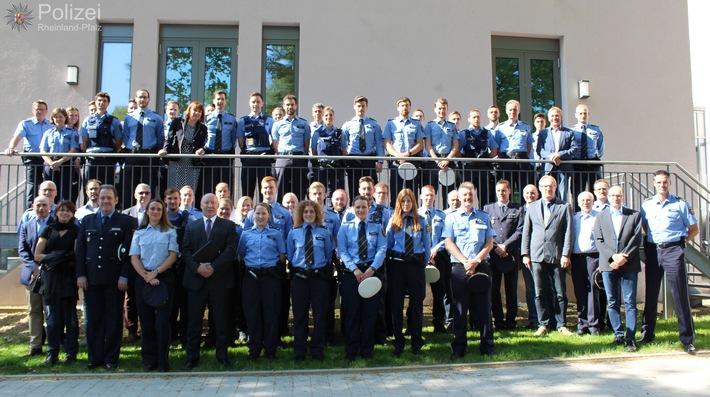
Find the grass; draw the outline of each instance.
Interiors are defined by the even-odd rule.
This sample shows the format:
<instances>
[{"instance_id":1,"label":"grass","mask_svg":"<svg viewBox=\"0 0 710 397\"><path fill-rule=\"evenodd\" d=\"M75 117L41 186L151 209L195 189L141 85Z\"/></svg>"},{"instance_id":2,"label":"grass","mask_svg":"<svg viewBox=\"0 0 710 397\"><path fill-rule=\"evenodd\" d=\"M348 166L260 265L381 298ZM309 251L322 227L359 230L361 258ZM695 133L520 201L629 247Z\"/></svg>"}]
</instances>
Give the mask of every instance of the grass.
<instances>
[{"instance_id":1,"label":"grass","mask_svg":"<svg viewBox=\"0 0 710 397\"><path fill-rule=\"evenodd\" d=\"M334 346L326 349L324 362L306 361L297 364L293 359L292 338L285 338L286 348L278 350L278 359L271 361L261 358L255 362L246 361L247 349L244 343L229 349L230 358L234 364L228 371L256 371L338 368L364 368L368 367L449 364L450 346L452 334L434 334L432 327L424 327L424 336L426 343L421 356L412 355L409 344L399 359L394 356L392 346L376 346L373 360L366 361L359 359L352 363L346 362L341 340ZM517 329L513 331L501 331L495 333L496 356L484 357L478 354L478 333L468 332L469 346L466 356L456 363L494 362L616 355L634 355L625 352L623 346L613 347L608 344L614 336L608 331L596 338L589 335L565 337L554 331L542 338L534 338L531 330ZM67 367L60 365L52 367L43 367L44 355L27 359L21 357L27 350L26 337L14 335L5 335L0 338L0 375L87 373L84 368L87 358L84 346L80 350L77 363ZM656 338L653 343L639 346L639 353L653 353L682 352L682 346L678 339L677 321L673 318L668 320L659 319L656 330ZM118 372L143 372L140 354L140 342L132 344L123 343ZM695 316L696 347L703 349L710 347L710 315ZM200 365L195 371L227 371L214 360L214 349L203 349ZM170 354L171 371L184 371L185 351L174 345ZM108 373L101 369L91 373ZM64 358L61 352L60 360Z\"/></svg>"}]
</instances>

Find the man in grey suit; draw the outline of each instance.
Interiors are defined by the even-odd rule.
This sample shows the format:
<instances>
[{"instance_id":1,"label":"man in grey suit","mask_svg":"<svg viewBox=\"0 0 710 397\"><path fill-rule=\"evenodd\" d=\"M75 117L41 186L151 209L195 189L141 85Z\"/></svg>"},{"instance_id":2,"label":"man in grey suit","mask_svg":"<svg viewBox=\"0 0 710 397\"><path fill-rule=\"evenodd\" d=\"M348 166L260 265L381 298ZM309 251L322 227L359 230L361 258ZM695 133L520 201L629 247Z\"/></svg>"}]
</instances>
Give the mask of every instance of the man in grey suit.
<instances>
[{"instance_id":1,"label":"man in grey suit","mask_svg":"<svg viewBox=\"0 0 710 397\"><path fill-rule=\"evenodd\" d=\"M521 246L521 253L525 266L532 270L535 282L536 294L535 299L538 313L539 327L533 335L540 336L547 334L552 311L555 315L557 330L564 335L568 336L573 335L566 326L566 313L568 301L566 295L566 271L571 265L571 257L573 245L573 211L571 205L561 200L556 197L557 182L553 176L545 175L539 180L539 187L542 198L529 206L526 213ZM547 297L551 288L550 281L554 282L556 297L555 305L551 308L547 301Z\"/></svg>"},{"instance_id":2,"label":"man in grey suit","mask_svg":"<svg viewBox=\"0 0 710 397\"><path fill-rule=\"evenodd\" d=\"M558 195L563 201L568 201L569 190L568 179L572 176L574 169L574 165L562 163L562 160L572 160L577 152L577 146L573 131L566 127L562 126L562 110L558 107L554 106L548 110L548 118L550 122L550 127L543 130L539 133L537 150L541 159L550 160L554 163L545 163L545 174L551 175L557 179L559 184Z\"/></svg>"},{"instance_id":3,"label":"man in grey suit","mask_svg":"<svg viewBox=\"0 0 710 397\"><path fill-rule=\"evenodd\" d=\"M637 350L635 343L636 321L636 298L638 274L641 269L639 250L642 243L642 220L639 212L622 206L624 197L622 188L614 185L609 191L608 196L610 207L608 211L602 211L597 215L594 228L594 234L599 255L599 268L602 272L603 280L608 302L608 311L610 323L615 335L612 345L620 345L625 344L627 351L632 352ZM622 327L619 294L620 286L623 297L626 315L626 334Z\"/></svg>"}]
</instances>

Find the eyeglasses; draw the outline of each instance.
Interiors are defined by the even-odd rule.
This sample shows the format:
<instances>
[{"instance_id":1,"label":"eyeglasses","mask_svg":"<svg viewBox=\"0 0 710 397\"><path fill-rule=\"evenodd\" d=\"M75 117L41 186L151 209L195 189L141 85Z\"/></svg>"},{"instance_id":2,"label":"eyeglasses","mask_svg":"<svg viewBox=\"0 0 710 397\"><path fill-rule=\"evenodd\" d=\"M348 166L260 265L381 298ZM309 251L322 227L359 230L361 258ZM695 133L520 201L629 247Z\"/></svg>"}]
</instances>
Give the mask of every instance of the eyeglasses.
<instances>
[{"instance_id":1,"label":"eyeglasses","mask_svg":"<svg viewBox=\"0 0 710 397\"><path fill-rule=\"evenodd\" d=\"M149 192L143 191L145 192L138 192L139 195L149 195L152 193L148 191Z\"/></svg>"}]
</instances>

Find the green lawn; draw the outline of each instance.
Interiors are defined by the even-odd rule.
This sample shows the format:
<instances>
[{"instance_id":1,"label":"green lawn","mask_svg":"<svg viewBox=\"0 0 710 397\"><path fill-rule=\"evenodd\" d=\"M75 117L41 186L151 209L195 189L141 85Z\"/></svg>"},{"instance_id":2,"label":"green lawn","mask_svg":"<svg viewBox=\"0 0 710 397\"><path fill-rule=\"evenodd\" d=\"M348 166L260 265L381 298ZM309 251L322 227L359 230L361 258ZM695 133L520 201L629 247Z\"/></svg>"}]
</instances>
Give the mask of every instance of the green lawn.
<instances>
[{"instance_id":1,"label":"green lawn","mask_svg":"<svg viewBox=\"0 0 710 397\"><path fill-rule=\"evenodd\" d=\"M234 364L230 371L307 369L336 368L359 368L379 366L399 366L449 364L451 334L432 334L432 327L425 327L424 334L426 345L421 356L415 356L407 348L400 358L394 358L392 346L376 346L373 360L368 361L358 359L351 364L346 362L342 345L327 348L325 362L315 362L308 360L299 364L293 361L292 339L286 339L287 347L279 350L277 360L271 361L261 358L255 362L246 361L247 349L244 344L229 349L230 358ZM565 337L553 332L542 338L532 337L533 331L520 329L513 331L495 332L496 355L491 358L478 355L478 344L473 332L469 332L469 350L464 359L456 362L463 363L510 361L615 355L634 355L625 352L623 346L611 347L612 334L607 332L596 338L589 335ZM85 373L86 353L82 346L77 364L67 367L59 365L49 368L43 366L44 357L35 357L27 359L21 357L27 350L26 338L10 335L0 337L0 375L29 374L74 373ZM677 320L671 319L658 321L655 341L649 345L640 345L638 353L682 352L682 346L678 340ZM143 368L140 356L140 344L123 344L118 372L142 372ZM710 315L695 316L696 347L702 350L710 347ZM213 350L203 350L199 371L225 371L215 362ZM184 371L185 352L178 347L173 347L170 358L172 371ZM97 373L105 372L102 368Z\"/></svg>"}]
</instances>

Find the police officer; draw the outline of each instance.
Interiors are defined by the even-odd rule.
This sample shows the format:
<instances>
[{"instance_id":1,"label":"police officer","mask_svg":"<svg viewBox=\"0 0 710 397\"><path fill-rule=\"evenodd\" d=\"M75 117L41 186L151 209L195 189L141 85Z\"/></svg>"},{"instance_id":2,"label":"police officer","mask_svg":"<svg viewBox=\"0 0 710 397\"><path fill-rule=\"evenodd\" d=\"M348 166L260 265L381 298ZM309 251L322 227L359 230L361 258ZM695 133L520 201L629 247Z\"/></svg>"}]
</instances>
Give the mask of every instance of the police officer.
<instances>
[{"instance_id":1,"label":"police officer","mask_svg":"<svg viewBox=\"0 0 710 397\"><path fill-rule=\"evenodd\" d=\"M386 233L389 262L387 270L388 280L388 290L392 312L394 339L394 353L398 358L404 349L405 341L402 331L403 325L403 307L405 291L409 291L408 322L408 330L411 336L412 350L415 355L421 354L421 349L424 343L422 337L423 303L426 291L425 278L425 266L429 262L431 246L430 229L424 218L420 217L417 211L416 198L411 190L404 188L397 196L394 215L390 218Z\"/></svg>"},{"instance_id":2,"label":"police officer","mask_svg":"<svg viewBox=\"0 0 710 397\"><path fill-rule=\"evenodd\" d=\"M496 234L494 241L494 247L490 254L493 275L492 280L492 311L495 322L496 329L514 329L516 325L517 307L518 263L520 256L520 243L524 222L524 210L521 205L510 202L510 183L505 180L499 180L496 185L497 202L485 205L483 209L491 217L491 224ZM506 300L506 311L504 319L500 286L504 278L504 284Z\"/></svg>"},{"instance_id":3,"label":"police officer","mask_svg":"<svg viewBox=\"0 0 710 397\"><path fill-rule=\"evenodd\" d=\"M24 139L23 152L40 153L40 142L45 131L53 127L47 119L48 107L47 103L41 100L37 100L32 104L33 117L24 120L19 123L13 136L5 152L6 156L11 156L16 153L15 149L19 143L21 139ZM31 208L36 194L35 189L41 183L42 164L43 162L41 157L23 157L23 162L25 166L25 174L26 184L25 188L26 196L26 206Z\"/></svg>"},{"instance_id":4,"label":"police officer","mask_svg":"<svg viewBox=\"0 0 710 397\"><path fill-rule=\"evenodd\" d=\"M328 106L323 109L323 123L313 131L310 141L311 145L311 154L318 157L318 169L316 173L316 179L327 186L326 197L330 197L335 190L339 187L344 186L345 178L345 171L342 164L343 160L335 160L326 158L329 156L342 156L346 155L346 142L341 129L334 126L334 109Z\"/></svg>"},{"instance_id":5,"label":"police officer","mask_svg":"<svg viewBox=\"0 0 710 397\"><path fill-rule=\"evenodd\" d=\"M239 118L237 129L237 138L241 154L254 155L270 155L274 154L271 142L270 132L275 121L270 116L265 116L262 112L264 102L261 93L257 92L252 92L249 98L250 114ZM271 174L272 159L250 158L241 158L241 185L243 195L254 197L256 187L263 178Z\"/></svg>"},{"instance_id":6,"label":"police officer","mask_svg":"<svg viewBox=\"0 0 710 397\"><path fill-rule=\"evenodd\" d=\"M304 361L308 347L314 360L323 361L324 357L323 353L326 339L326 314L329 296L329 282L332 275L331 260L334 247L330 230L323 223L323 214L321 206L315 202L308 200L301 201L296 209L294 227L289 234L286 242L288 259L291 263L293 272L291 293L293 309L294 327L294 352L296 361ZM313 328L309 347L307 342L308 338L308 318L309 308L313 310Z\"/></svg>"},{"instance_id":7,"label":"police officer","mask_svg":"<svg viewBox=\"0 0 710 397\"><path fill-rule=\"evenodd\" d=\"M672 296L677 313L680 339L687 353L696 354L697 350L694 345L694 326L690 308L684 250L685 244L697 236L699 229L696 218L687 202L674 195L669 193L670 177L668 171L660 170L654 173L654 186L657 194L642 203L641 215L643 220L643 228L647 236L644 247L646 254L646 293L640 342L651 342L655 337L658 295L664 272L666 273L667 284Z\"/></svg>"},{"instance_id":8,"label":"police officer","mask_svg":"<svg viewBox=\"0 0 710 397\"><path fill-rule=\"evenodd\" d=\"M473 276L477 273L482 273L491 276L491 268L488 262L489 254L493 247L496 234L492 227L488 213L475 209L474 204L476 199L475 188L471 182L463 182L458 190L462 205L459 209L447 216L443 233L446 249L449 251L452 265L451 284L453 293L454 315L454 339L451 345L453 352L451 356L451 360L462 358L465 354L467 346L466 332L467 326L467 315L470 304L474 305L480 325L480 343L479 350L482 355L494 355L493 326L491 316L491 297L489 288L485 288L485 282L482 286L474 285L478 290L471 291L468 284L470 277L487 277L485 276Z\"/></svg>"},{"instance_id":9,"label":"police officer","mask_svg":"<svg viewBox=\"0 0 710 397\"><path fill-rule=\"evenodd\" d=\"M371 359L375 341L375 328L381 299L382 289L375 295L369 298L362 298L358 292L359 283L368 278L376 275L382 279L382 273L386 251L386 240L384 230L381 224L373 223L368 221L369 202L365 196L357 196L353 202L353 208L356 216L354 220L344 222L338 233L339 254L344 266L341 270L341 305L344 322L345 349L347 361L353 361L358 352L363 359Z\"/></svg>"},{"instance_id":10,"label":"police officer","mask_svg":"<svg viewBox=\"0 0 710 397\"><path fill-rule=\"evenodd\" d=\"M384 145L381 127L376 120L366 116L369 102L367 98L363 96L355 96L353 103L353 107L355 111L355 116L350 120L343 124L342 129L346 148L347 155L356 156L384 156ZM349 191L352 196L358 191L359 181L363 176L369 176L376 180L376 174L382 172L383 160L348 160Z\"/></svg>"},{"instance_id":11,"label":"police officer","mask_svg":"<svg viewBox=\"0 0 710 397\"><path fill-rule=\"evenodd\" d=\"M44 180L52 180L58 186L58 196L60 200L66 200L73 201L77 198L73 196L72 180L76 178L73 166L71 162L71 156L54 156L51 154L60 153L71 153L79 151L79 140L78 133L73 129L65 127L68 115L65 109L61 108L55 108L50 116L50 120L54 127L49 130L44 134L40 143L40 150L43 155L44 163L44 169L43 176Z\"/></svg>"},{"instance_id":12,"label":"police officer","mask_svg":"<svg viewBox=\"0 0 710 397\"><path fill-rule=\"evenodd\" d=\"M215 90L213 98L213 103L215 106L215 111L206 114L205 121L208 131L207 140L203 149L205 153L204 162L203 176L200 180L200 185L197 190L198 195L201 196L212 191L213 187L220 182L231 182L233 173L233 158L213 158L208 154L217 154L234 155L237 142L237 121L235 116L225 110L226 102L226 91L222 90Z\"/></svg>"},{"instance_id":13,"label":"police officer","mask_svg":"<svg viewBox=\"0 0 710 397\"><path fill-rule=\"evenodd\" d=\"M499 124L496 129L498 132L496 138L499 148L499 152L498 157L505 159L521 159L529 160L529 154L532 149L533 139L532 133L529 125L519 119L520 107L520 103L516 100L509 100L506 104L506 113L509 119L504 122ZM511 182L511 189L522 192L523 188L528 184L532 177L532 165L528 162L521 162L517 163L509 163L501 164L500 168L505 171L503 178Z\"/></svg>"},{"instance_id":14,"label":"police officer","mask_svg":"<svg viewBox=\"0 0 710 397\"><path fill-rule=\"evenodd\" d=\"M275 358L279 339L279 316L281 297L281 282L280 273L277 269L277 263L286 261L286 249L283 237L280 231L269 226L272 208L266 203L257 203L253 209L254 226L244 229L238 245L237 253L240 260L244 262L246 268L242 283L242 296L243 308L249 331L248 347L249 351L248 360L256 360L260 355L263 347L267 358L271 360Z\"/></svg>"},{"instance_id":15,"label":"police officer","mask_svg":"<svg viewBox=\"0 0 710 397\"><path fill-rule=\"evenodd\" d=\"M76 264L77 286L84 290L88 320L86 332L87 336L88 358L87 369L94 369L104 365L111 371L117 367L121 342L124 294L128 286L127 279L131 266L128 254L134 230L138 227L136 219L117 212L115 208L118 201L118 194L115 186L106 184L101 186L99 194L100 211L84 218L80 226L76 244Z\"/></svg>"},{"instance_id":16,"label":"police officer","mask_svg":"<svg viewBox=\"0 0 710 397\"><path fill-rule=\"evenodd\" d=\"M498 144L495 139L496 133L481 126L481 115L479 109L472 109L468 114L469 128L459 132L461 157L466 158L477 158L486 159L496 157L499 153ZM478 193L479 200L483 203L489 203L495 201L495 190L491 188L491 181L494 177L492 163L480 163L462 162L463 166L463 180L474 183L478 188Z\"/></svg>"},{"instance_id":17,"label":"police officer","mask_svg":"<svg viewBox=\"0 0 710 397\"><path fill-rule=\"evenodd\" d=\"M577 194L583 191L592 189L594 182L602 177L602 170L603 168L599 162L604 154L605 145L604 142L604 135L600 127L588 122L589 112L588 106L584 104L580 104L576 106L575 115L578 123L571 127L574 133L576 144L578 150L574 158L580 160L587 161L587 164L578 164L574 165L575 175L573 186L573 191Z\"/></svg>"},{"instance_id":18,"label":"police officer","mask_svg":"<svg viewBox=\"0 0 710 397\"><path fill-rule=\"evenodd\" d=\"M433 265L439 270L440 276L438 281L431 284L432 296L433 300L432 307L432 312L434 332L440 332L444 333L451 324L453 320L453 313L451 310L451 290L450 281L451 267L449 258L446 252L442 235L446 216L443 211L435 208L434 204L436 200L436 191L433 186L427 185L422 187L422 191L420 196L422 205L418 210L420 217L426 220L430 231L431 243L431 247L429 264Z\"/></svg>"},{"instance_id":19,"label":"police officer","mask_svg":"<svg viewBox=\"0 0 710 397\"><path fill-rule=\"evenodd\" d=\"M454 162L450 160L458 156L459 150L459 135L455 124L446 120L448 109L448 101L444 98L439 98L435 101L434 108L437 115L436 119L429 121L424 129L425 141L425 149L431 158L442 160L430 161L427 162L422 180L424 185L438 186L438 171L452 168L456 168ZM455 189L454 184L442 187L443 198L447 196L449 191Z\"/></svg>"},{"instance_id":20,"label":"police officer","mask_svg":"<svg viewBox=\"0 0 710 397\"><path fill-rule=\"evenodd\" d=\"M85 168L85 179L96 179L105 183L113 183L114 179L114 169L118 159L114 158L108 158L101 156L101 153L118 153L121 149L123 142L122 130L120 121L115 117L108 113L107 109L110 103L110 97L108 93L104 92L98 92L95 97L95 101L97 109L96 113L89 116L83 121L80 131L80 135L82 142L82 147L85 152L94 154L96 155L87 157Z\"/></svg>"},{"instance_id":21,"label":"police officer","mask_svg":"<svg viewBox=\"0 0 710 397\"><path fill-rule=\"evenodd\" d=\"M406 97L400 97L396 103L399 116L393 119L388 120L383 133L383 137L385 148L390 155L394 157L418 157L418 155L424 148L424 131L421 123L417 120L410 118L411 104L411 100ZM406 160L400 160L396 161L391 161L389 165L390 175L390 187L395 193L406 187L414 191L418 191L418 183L415 178L408 180L404 180L397 172L399 167ZM420 164L414 163L415 166L420 167Z\"/></svg>"},{"instance_id":22,"label":"police officer","mask_svg":"<svg viewBox=\"0 0 710 397\"><path fill-rule=\"evenodd\" d=\"M131 113L127 114L124 120L123 141L126 152L137 154L156 154L163 146L165 138L162 117L147 107L150 101L149 91L140 88L136 93L136 101L139 107ZM155 157L127 157L125 161L124 178L122 186L121 208L126 208L131 201L132 193L138 183L145 183L154 187L158 187L158 180L159 158ZM157 192L154 196L158 196L161 192Z\"/></svg>"},{"instance_id":23,"label":"police officer","mask_svg":"<svg viewBox=\"0 0 710 397\"><path fill-rule=\"evenodd\" d=\"M274 124L271 134L273 148L279 155L300 156L300 157L278 158L275 163L275 176L278 180L279 196L283 197L288 191L294 193L299 199L303 198L307 184L308 161L304 154L310 146L311 133L309 123L304 119L295 115L298 105L296 95L288 94L283 99L283 106L287 116Z\"/></svg>"}]
</instances>

